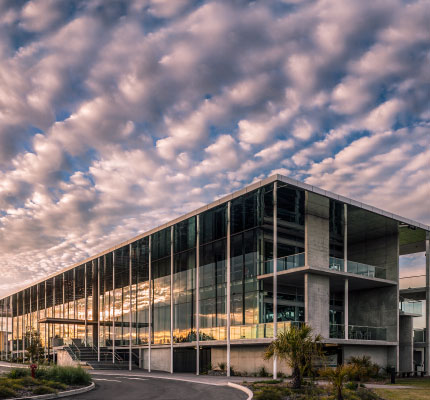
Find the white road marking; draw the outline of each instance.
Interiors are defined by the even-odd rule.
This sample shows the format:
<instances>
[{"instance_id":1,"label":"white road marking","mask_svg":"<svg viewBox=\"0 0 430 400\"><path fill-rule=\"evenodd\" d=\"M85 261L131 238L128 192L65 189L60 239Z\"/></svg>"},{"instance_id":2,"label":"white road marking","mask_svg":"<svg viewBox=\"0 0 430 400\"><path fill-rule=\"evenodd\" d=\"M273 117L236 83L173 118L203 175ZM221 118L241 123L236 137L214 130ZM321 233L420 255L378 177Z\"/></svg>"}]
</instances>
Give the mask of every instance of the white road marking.
<instances>
[{"instance_id":1,"label":"white road marking","mask_svg":"<svg viewBox=\"0 0 430 400\"><path fill-rule=\"evenodd\" d=\"M100 381L105 381L114 382L118 382L122 383L121 382L120 380L109 379L97 378L93 378L93 380Z\"/></svg>"}]
</instances>

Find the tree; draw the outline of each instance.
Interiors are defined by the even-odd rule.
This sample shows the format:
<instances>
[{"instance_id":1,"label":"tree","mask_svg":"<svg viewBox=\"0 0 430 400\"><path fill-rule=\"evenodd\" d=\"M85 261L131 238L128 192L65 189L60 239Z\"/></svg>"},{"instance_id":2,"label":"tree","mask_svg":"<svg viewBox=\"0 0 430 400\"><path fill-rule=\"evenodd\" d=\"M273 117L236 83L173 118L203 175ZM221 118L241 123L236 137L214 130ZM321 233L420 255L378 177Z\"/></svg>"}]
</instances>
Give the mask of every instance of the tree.
<instances>
[{"instance_id":1,"label":"tree","mask_svg":"<svg viewBox=\"0 0 430 400\"><path fill-rule=\"evenodd\" d=\"M36 329L31 328L26 331L24 341L25 339L26 356L31 362L38 361L44 356L44 348L41 339L40 334Z\"/></svg>"},{"instance_id":2,"label":"tree","mask_svg":"<svg viewBox=\"0 0 430 400\"><path fill-rule=\"evenodd\" d=\"M335 368L328 367L324 369L320 370L320 375L327 377L333 386L335 390L336 394L336 400L343 400L343 388L345 381L349 379L354 375L355 371L355 367L351 365L339 365Z\"/></svg>"},{"instance_id":3,"label":"tree","mask_svg":"<svg viewBox=\"0 0 430 400\"><path fill-rule=\"evenodd\" d=\"M265 355L266 360L270 359L275 356L285 361L292 369L292 387L297 389L301 387L303 375L307 372L311 372L315 360L323 356L321 336L312 334L312 328L304 323L301 327L291 326L289 330L279 333L276 339L270 344L266 350Z\"/></svg>"}]
</instances>

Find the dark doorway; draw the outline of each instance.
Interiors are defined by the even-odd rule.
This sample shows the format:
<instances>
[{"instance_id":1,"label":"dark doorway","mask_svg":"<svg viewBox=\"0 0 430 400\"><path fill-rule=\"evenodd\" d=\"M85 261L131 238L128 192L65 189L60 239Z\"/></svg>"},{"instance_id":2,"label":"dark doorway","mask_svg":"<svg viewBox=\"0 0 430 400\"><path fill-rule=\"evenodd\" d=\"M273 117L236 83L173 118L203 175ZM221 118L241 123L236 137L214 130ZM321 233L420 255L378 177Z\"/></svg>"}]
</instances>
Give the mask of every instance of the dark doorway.
<instances>
[{"instance_id":1,"label":"dark doorway","mask_svg":"<svg viewBox=\"0 0 430 400\"><path fill-rule=\"evenodd\" d=\"M196 348L175 348L173 354L173 368L174 372L183 372L196 373ZM208 371L210 367L211 360L210 355L210 348L201 348L200 351L200 372Z\"/></svg>"}]
</instances>

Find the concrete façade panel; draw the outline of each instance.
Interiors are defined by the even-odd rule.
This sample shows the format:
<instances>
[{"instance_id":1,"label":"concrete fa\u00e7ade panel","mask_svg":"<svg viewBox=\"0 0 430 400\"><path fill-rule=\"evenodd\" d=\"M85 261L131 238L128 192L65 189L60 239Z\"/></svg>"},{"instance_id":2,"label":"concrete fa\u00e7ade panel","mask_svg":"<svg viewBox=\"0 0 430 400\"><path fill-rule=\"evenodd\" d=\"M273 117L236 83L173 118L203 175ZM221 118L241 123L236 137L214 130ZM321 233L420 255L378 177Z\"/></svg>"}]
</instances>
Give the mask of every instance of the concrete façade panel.
<instances>
[{"instance_id":1,"label":"concrete fa\u00e7ade panel","mask_svg":"<svg viewBox=\"0 0 430 400\"><path fill-rule=\"evenodd\" d=\"M377 364L381 367L386 367L388 363L388 355L389 347L385 346L352 346L345 345L343 348L343 356L344 362L348 362L351 357L356 357L369 356L372 362Z\"/></svg>"},{"instance_id":2,"label":"concrete fa\u00e7ade panel","mask_svg":"<svg viewBox=\"0 0 430 400\"><path fill-rule=\"evenodd\" d=\"M244 372L248 374L258 373L263 367L268 373L273 373L273 360L264 360L264 353L267 347L268 346L231 346L231 366L235 371ZM213 347L211 350L211 362L212 368L216 368L221 363L225 363L226 357L226 347ZM291 369L283 360L278 360L278 373L281 372L287 375L291 375Z\"/></svg>"},{"instance_id":3,"label":"concrete fa\u00e7ade panel","mask_svg":"<svg viewBox=\"0 0 430 400\"><path fill-rule=\"evenodd\" d=\"M413 372L414 368L413 363L413 316L400 315L399 332L399 372Z\"/></svg>"},{"instance_id":4,"label":"concrete fa\u00e7ade panel","mask_svg":"<svg viewBox=\"0 0 430 400\"><path fill-rule=\"evenodd\" d=\"M349 325L353 325L375 327L385 327L387 332L387 341L398 342L398 295L397 286L390 286L363 290L350 291L349 296Z\"/></svg>"},{"instance_id":5,"label":"concrete fa\u00e7ade panel","mask_svg":"<svg viewBox=\"0 0 430 400\"><path fill-rule=\"evenodd\" d=\"M330 208L329 199L320 195L307 191L305 197L305 263L307 266L323 268L329 268L329 210Z\"/></svg>"},{"instance_id":6,"label":"concrete fa\u00e7ade panel","mask_svg":"<svg viewBox=\"0 0 430 400\"><path fill-rule=\"evenodd\" d=\"M315 334L319 334L324 338L329 338L329 316L330 294L330 278L326 276L309 273L305 273L305 322L313 328Z\"/></svg>"},{"instance_id":7,"label":"concrete fa\u00e7ade panel","mask_svg":"<svg viewBox=\"0 0 430 400\"><path fill-rule=\"evenodd\" d=\"M151 370L156 371L161 371L170 372L170 347L166 348L151 348ZM143 349L143 368L148 370L149 364L149 349Z\"/></svg>"}]
</instances>

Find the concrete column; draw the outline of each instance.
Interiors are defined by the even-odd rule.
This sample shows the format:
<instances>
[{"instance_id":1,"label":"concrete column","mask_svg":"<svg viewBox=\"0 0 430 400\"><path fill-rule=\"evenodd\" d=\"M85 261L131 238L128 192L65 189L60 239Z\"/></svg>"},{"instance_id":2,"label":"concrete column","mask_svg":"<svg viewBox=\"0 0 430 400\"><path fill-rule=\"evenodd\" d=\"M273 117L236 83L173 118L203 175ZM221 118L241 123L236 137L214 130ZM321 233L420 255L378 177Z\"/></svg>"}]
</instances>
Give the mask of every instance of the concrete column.
<instances>
[{"instance_id":1,"label":"concrete column","mask_svg":"<svg viewBox=\"0 0 430 400\"><path fill-rule=\"evenodd\" d=\"M25 317L25 290L23 290L22 293L22 346L23 360L25 360L25 334L26 330ZM55 276L54 278L54 289L55 287ZM54 297L54 305L55 303L55 295Z\"/></svg>"},{"instance_id":2,"label":"concrete column","mask_svg":"<svg viewBox=\"0 0 430 400\"><path fill-rule=\"evenodd\" d=\"M129 248L129 369L131 372L132 368L132 246L130 243Z\"/></svg>"},{"instance_id":3,"label":"concrete column","mask_svg":"<svg viewBox=\"0 0 430 400\"><path fill-rule=\"evenodd\" d=\"M306 324L311 326L315 334L319 334L325 338L329 338L329 300L330 286L329 277L310 273L305 273L305 320Z\"/></svg>"},{"instance_id":4,"label":"concrete column","mask_svg":"<svg viewBox=\"0 0 430 400\"><path fill-rule=\"evenodd\" d=\"M151 372L151 353L152 331L152 270L151 261L152 257L151 250L151 236L149 236L149 294L148 305L149 303L148 316L149 325L148 334L148 372Z\"/></svg>"},{"instance_id":5,"label":"concrete column","mask_svg":"<svg viewBox=\"0 0 430 400\"><path fill-rule=\"evenodd\" d=\"M171 254L170 261L171 265L170 274L170 373L173 373L173 334L174 315L173 313L174 311L173 306L174 308L173 294L174 296L173 289L173 275L174 271L173 264L174 240L174 232L173 230L174 228L172 224L171 229L171 248L170 250Z\"/></svg>"},{"instance_id":6,"label":"concrete column","mask_svg":"<svg viewBox=\"0 0 430 400\"><path fill-rule=\"evenodd\" d=\"M1 308L1 336L2 340L1 347L1 355L0 357L2 361L4 358L4 322L3 318L4 312L4 299L0 300Z\"/></svg>"},{"instance_id":7,"label":"concrete column","mask_svg":"<svg viewBox=\"0 0 430 400\"><path fill-rule=\"evenodd\" d=\"M227 250L226 259L227 263L226 267L227 281L226 283L227 287L226 312L226 318L227 340L227 376L230 376L231 370L231 355L230 332L231 318L230 314L231 302L231 249L231 226L230 222L231 210L231 202L229 201L227 205Z\"/></svg>"},{"instance_id":8,"label":"concrete column","mask_svg":"<svg viewBox=\"0 0 430 400\"><path fill-rule=\"evenodd\" d=\"M113 253L112 274L113 279L112 280L113 284L112 291L113 295L112 304L113 313L112 318L112 363L115 363L115 310L115 280L115 251L111 252Z\"/></svg>"},{"instance_id":9,"label":"concrete column","mask_svg":"<svg viewBox=\"0 0 430 400\"><path fill-rule=\"evenodd\" d=\"M100 309L99 305L100 295L100 258L98 258L97 277L97 295L98 293L97 300L97 311L98 309L97 316L97 359L99 363L100 361ZM94 315L93 318L94 320Z\"/></svg>"},{"instance_id":10,"label":"concrete column","mask_svg":"<svg viewBox=\"0 0 430 400\"><path fill-rule=\"evenodd\" d=\"M277 336L277 287L278 289L277 280L277 240L278 242L277 235L277 183L275 180L273 190L273 335L275 340ZM277 359L276 354L273 358L273 378L277 380Z\"/></svg>"},{"instance_id":11,"label":"concrete column","mask_svg":"<svg viewBox=\"0 0 430 400\"><path fill-rule=\"evenodd\" d=\"M76 268L73 268L73 318L77 319L76 306ZM76 326L74 323L73 328L73 335L75 339L76 337ZM46 291L45 292L45 301L46 299ZM46 303L45 305L45 313L46 311ZM46 290L46 285L45 284L45 288Z\"/></svg>"},{"instance_id":12,"label":"concrete column","mask_svg":"<svg viewBox=\"0 0 430 400\"><path fill-rule=\"evenodd\" d=\"M399 372L410 373L414 371L413 362L413 317L409 316L401 315L400 318L399 346Z\"/></svg>"},{"instance_id":13,"label":"concrete column","mask_svg":"<svg viewBox=\"0 0 430 400\"><path fill-rule=\"evenodd\" d=\"M348 209L347 204L344 204L344 273L348 271L347 261L348 263Z\"/></svg>"},{"instance_id":14,"label":"concrete column","mask_svg":"<svg viewBox=\"0 0 430 400\"><path fill-rule=\"evenodd\" d=\"M10 299L8 296L5 300L6 304L6 359L8 359L9 355L9 334L8 336L9 330L9 315L10 303Z\"/></svg>"},{"instance_id":15,"label":"concrete column","mask_svg":"<svg viewBox=\"0 0 430 400\"><path fill-rule=\"evenodd\" d=\"M65 304L65 273L63 273L62 276L62 310L63 318L66 318L66 314L65 309L66 309ZM68 328L68 325L63 324L63 329L62 327L63 335L63 339L65 336L65 329L66 325Z\"/></svg>"},{"instance_id":16,"label":"concrete column","mask_svg":"<svg viewBox=\"0 0 430 400\"><path fill-rule=\"evenodd\" d=\"M306 191L305 194L305 263L307 267L322 268L329 268L329 199L314 193ZM305 276L305 322L313 328L315 334L319 334L325 338L329 338L329 310L330 288L329 277L308 273Z\"/></svg>"},{"instance_id":17,"label":"concrete column","mask_svg":"<svg viewBox=\"0 0 430 400\"><path fill-rule=\"evenodd\" d=\"M345 339L349 339L349 327L348 329L349 323L349 283L348 279L345 279L344 286L344 334Z\"/></svg>"},{"instance_id":18,"label":"concrete column","mask_svg":"<svg viewBox=\"0 0 430 400\"><path fill-rule=\"evenodd\" d=\"M200 237L199 239L200 233L200 217L198 214L196 217L196 272L195 291L196 295L195 296L196 302L195 309L196 314L195 318L196 322L196 375L199 375L200 365L200 351L199 336L200 332L199 331L200 323L199 300L199 270L200 264L199 255Z\"/></svg>"},{"instance_id":19,"label":"concrete column","mask_svg":"<svg viewBox=\"0 0 430 400\"><path fill-rule=\"evenodd\" d=\"M48 324L46 323L44 324L45 330L45 360L47 355L48 349L48 340L49 342L48 333ZM44 290L45 294L44 299L45 319L47 316L47 282L45 279L44 286ZM75 297L75 291L73 291L74 295Z\"/></svg>"},{"instance_id":20,"label":"concrete column","mask_svg":"<svg viewBox=\"0 0 430 400\"><path fill-rule=\"evenodd\" d=\"M426 375L430 377L430 232L427 231L426 234L426 311L426 317L425 315L426 323L426 334L425 341L426 339L425 348L425 367Z\"/></svg>"},{"instance_id":21,"label":"concrete column","mask_svg":"<svg viewBox=\"0 0 430 400\"><path fill-rule=\"evenodd\" d=\"M87 312L88 314L87 294L87 263L85 263L84 268L84 345L87 346L88 337Z\"/></svg>"},{"instance_id":22,"label":"concrete column","mask_svg":"<svg viewBox=\"0 0 430 400\"><path fill-rule=\"evenodd\" d=\"M329 268L329 199L311 192L305 191L305 262L306 266L320 268Z\"/></svg>"}]
</instances>

